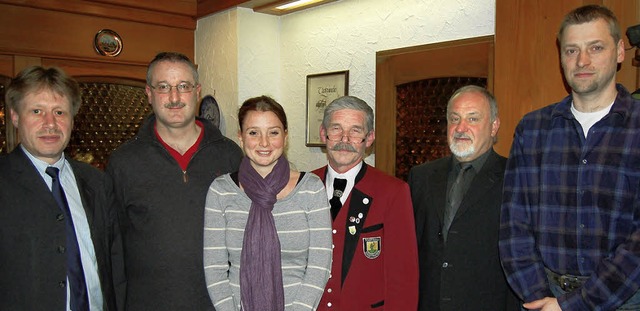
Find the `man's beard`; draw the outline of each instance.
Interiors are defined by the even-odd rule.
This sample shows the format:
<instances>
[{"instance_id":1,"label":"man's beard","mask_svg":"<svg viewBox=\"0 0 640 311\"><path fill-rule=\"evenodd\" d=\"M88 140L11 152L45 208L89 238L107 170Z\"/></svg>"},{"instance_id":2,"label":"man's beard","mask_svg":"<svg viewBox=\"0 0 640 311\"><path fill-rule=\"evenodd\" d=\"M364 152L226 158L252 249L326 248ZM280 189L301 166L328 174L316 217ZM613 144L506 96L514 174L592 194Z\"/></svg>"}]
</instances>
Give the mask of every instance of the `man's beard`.
<instances>
[{"instance_id":1,"label":"man's beard","mask_svg":"<svg viewBox=\"0 0 640 311\"><path fill-rule=\"evenodd\" d=\"M594 80L588 81L582 81L582 83L575 81L578 79L574 79L572 80L568 80L567 82L573 91L578 94L587 94L595 91L599 89L599 85L598 81Z\"/></svg>"},{"instance_id":2,"label":"man's beard","mask_svg":"<svg viewBox=\"0 0 640 311\"><path fill-rule=\"evenodd\" d=\"M574 93L579 94L589 94L597 91L608 84L609 81L615 81L616 68L615 64L610 71L606 72L602 71L598 72L594 72L594 76L590 80L586 81L582 81L575 77L571 77L574 79L565 78L565 79L571 88ZM580 70L574 70L573 74L580 72ZM587 72L591 72L593 71L582 70ZM597 75L600 74L601 76Z\"/></svg>"},{"instance_id":3,"label":"man's beard","mask_svg":"<svg viewBox=\"0 0 640 311\"><path fill-rule=\"evenodd\" d=\"M472 143L471 145L465 147L462 143L459 143L453 142L449 144L449 147L451 151L456 157L461 158L465 158L470 156L474 154L475 152L475 147Z\"/></svg>"}]
</instances>

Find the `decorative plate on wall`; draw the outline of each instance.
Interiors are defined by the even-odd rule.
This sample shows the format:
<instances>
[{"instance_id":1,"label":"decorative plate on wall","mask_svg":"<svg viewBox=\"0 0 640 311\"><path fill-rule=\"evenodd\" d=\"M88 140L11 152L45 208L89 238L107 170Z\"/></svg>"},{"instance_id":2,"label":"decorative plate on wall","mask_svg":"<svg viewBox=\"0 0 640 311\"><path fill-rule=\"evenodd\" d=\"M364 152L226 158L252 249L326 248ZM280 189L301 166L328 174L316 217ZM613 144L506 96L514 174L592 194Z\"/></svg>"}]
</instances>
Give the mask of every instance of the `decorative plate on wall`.
<instances>
[{"instance_id":1,"label":"decorative plate on wall","mask_svg":"<svg viewBox=\"0 0 640 311\"><path fill-rule=\"evenodd\" d=\"M103 29L98 31L94 39L94 47L97 52L101 55L105 56L114 57L118 56L122 52L123 46L123 42L121 38L115 31L108 29Z\"/></svg>"}]
</instances>

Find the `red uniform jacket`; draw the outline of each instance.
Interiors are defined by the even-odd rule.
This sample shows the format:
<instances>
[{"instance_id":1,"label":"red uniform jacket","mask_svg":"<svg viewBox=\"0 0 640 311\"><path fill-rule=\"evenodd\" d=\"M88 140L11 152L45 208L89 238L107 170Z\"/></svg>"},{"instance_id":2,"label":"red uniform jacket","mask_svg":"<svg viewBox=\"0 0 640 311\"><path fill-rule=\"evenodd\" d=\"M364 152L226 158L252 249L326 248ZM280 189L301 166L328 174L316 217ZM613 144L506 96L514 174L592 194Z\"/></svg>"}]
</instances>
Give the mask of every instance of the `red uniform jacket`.
<instances>
[{"instance_id":1,"label":"red uniform jacket","mask_svg":"<svg viewBox=\"0 0 640 311\"><path fill-rule=\"evenodd\" d=\"M354 187L333 223L333 259L330 278L317 310L334 310L349 311L372 310L412 311L417 309L418 295L418 267L417 246L410 192L407 183L364 164L356 178ZM326 166L314 171L324 182L327 168Z\"/></svg>"}]
</instances>

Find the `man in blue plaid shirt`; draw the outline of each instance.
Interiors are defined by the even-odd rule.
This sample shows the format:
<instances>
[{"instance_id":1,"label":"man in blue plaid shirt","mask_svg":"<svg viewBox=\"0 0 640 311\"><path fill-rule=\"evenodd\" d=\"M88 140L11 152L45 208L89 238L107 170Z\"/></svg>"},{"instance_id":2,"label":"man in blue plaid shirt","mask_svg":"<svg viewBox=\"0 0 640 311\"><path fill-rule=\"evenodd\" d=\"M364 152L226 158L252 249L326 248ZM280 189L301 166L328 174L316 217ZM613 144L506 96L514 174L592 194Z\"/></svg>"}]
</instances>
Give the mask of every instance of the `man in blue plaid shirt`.
<instances>
[{"instance_id":1,"label":"man in blue plaid shirt","mask_svg":"<svg viewBox=\"0 0 640 311\"><path fill-rule=\"evenodd\" d=\"M617 65L624 60L624 45L617 20L610 10L601 6L589 5L578 8L566 15L558 34L561 62L566 81L571 88L571 94L560 102L527 114L517 126L505 176L499 246L502 264L510 284L523 301L526 309L557 310L640 310L640 155L640 101L632 98L624 87L615 83Z\"/></svg>"}]
</instances>

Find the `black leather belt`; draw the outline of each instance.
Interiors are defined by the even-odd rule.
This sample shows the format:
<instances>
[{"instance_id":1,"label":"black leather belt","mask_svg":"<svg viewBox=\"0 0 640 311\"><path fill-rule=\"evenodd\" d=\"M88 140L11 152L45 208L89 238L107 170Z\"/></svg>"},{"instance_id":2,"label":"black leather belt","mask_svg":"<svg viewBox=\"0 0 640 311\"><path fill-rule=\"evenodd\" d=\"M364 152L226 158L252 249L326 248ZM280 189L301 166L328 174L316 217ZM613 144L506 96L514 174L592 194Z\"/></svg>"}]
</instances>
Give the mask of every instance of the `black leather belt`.
<instances>
[{"instance_id":1,"label":"black leather belt","mask_svg":"<svg viewBox=\"0 0 640 311\"><path fill-rule=\"evenodd\" d=\"M552 271L546 268L545 269L546 273L549 281L559 286L562 290L566 292L570 292L575 290L581 287L590 277L584 276L578 276L567 274L559 274Z\"/></svg>"}]
</instances>

